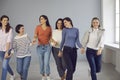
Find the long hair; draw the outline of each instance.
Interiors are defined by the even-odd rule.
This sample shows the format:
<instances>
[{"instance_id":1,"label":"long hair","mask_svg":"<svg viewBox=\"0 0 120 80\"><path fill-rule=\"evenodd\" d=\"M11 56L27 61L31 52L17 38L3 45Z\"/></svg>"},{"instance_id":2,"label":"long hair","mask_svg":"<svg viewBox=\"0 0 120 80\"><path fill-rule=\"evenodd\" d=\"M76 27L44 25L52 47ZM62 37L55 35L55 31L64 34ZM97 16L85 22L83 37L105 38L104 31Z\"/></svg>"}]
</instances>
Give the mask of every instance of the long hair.
<instances>
[{"instance_id":1,"label":"long hair","mask_svg":"<svg viewBox=\"0 0 120 80\"><path fill-rule=\"evenodd\" d=\"M12 28L9 23L7 23L5 31L7 34L9 32L10 28ZM9 22L9 17L6 15L2 15L4 16L1 16L0 20L1 21L5 18L7 18ZM0 29L2 28L2 23L0 21Z\"/></svg>"},{"instance_id":2,"label":"long hair","mask_svg":"<svg viewBox=\"0 0 120 80\"><path fill-rule=\"evenodd\" d=\"M68 17L66 17L62 20L65 21L63 20L69 21L73 28L73 25L72 20Z\"/></svg>"},{"instance_id":3,"label":"long hair","mask_svg":"<svg viewBox=\"0 0 120 80\"><path fill-rule=\"evenodd\" d=\"M61 27L62 25L62 30L64 28L63 21L63 20L64 19L60 18L56 21L55 25L55 29L58 29L57 25L58 21L61 21L62 23Z\"/></svg>"},{"instance_id":4,"label":"long hair","mask_svg":"<svg viewBox=\"0 0 120 80\"><path fill-rule=\"evenodd\" d=\"M92 22L95 20L98 20L100 22L100 21L98 17L93 17L91 21L91 28L93 28ZM102 27L101 26L100 23L99 24L98 28Z\"/></svg>"},{"instance_id":5,"label":"long hair","mask_svg":"<svg viewBox=\"0 0 120 80\"><path fill-rule=\"evenodd\" d=\"M46 18L46 25L49 27L51 27L47 16L45 15L41 15L39 18L39 22L40 20L40 19L42 16L45 20Z\"/></svg>"}]
</instances>

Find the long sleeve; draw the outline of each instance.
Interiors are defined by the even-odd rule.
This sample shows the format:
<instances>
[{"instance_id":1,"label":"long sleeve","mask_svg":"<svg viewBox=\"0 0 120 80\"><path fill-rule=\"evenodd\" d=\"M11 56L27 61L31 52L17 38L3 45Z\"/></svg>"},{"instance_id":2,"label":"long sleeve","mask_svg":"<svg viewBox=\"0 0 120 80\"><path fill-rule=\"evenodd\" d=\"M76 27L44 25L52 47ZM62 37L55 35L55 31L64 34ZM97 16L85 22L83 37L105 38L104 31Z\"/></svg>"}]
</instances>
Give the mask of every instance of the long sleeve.
<instances>
[{"instance_id":1,"label":"long sleeve","mask_svg":"<svg viewBox=\"0 0 120 80\"><path fill-rule=\"evenodd\" d=\"M76 42L79 48L83 47L82 46L79 39L79 30L77 28L77 37Z\"/></svg>"},{"instance_id":2,"label":"long sleeve","mask_svg":"<svg viewBox=\"0 0 120 80\"><path fill-rule=\"evenodd\" d=\"M62 51L63 46L65 42L65 39L66 33L65 29L63 29L62 34L62 40L60 46L60 50Z\"/></svg>"},{"instance_id":3,"label":"long sleeve","mask_svg":"<svg viewBox=\"0 0 120 80\"><path fill-rule=\"evenodd\" d=\"M8 34L7 42L12 42L13 34L12 30L11 28Z\"/></svg>"}]
</instances>

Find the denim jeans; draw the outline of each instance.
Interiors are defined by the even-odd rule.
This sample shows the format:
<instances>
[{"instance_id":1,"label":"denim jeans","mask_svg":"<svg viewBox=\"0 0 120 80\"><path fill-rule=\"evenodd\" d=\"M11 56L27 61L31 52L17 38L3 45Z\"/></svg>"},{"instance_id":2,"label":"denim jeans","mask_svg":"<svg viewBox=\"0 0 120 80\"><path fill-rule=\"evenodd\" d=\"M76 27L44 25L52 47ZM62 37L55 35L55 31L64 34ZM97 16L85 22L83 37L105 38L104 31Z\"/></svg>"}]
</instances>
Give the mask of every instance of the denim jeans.
<instances>
[{"instance_id":1,"label":"denim jeans","mask_svg":"<svg viewBox=\"0 0 120 80\"><path fill-rule=\"evenodd\" d=\"M75 72L76 68L77 54L77 49L76 48L72 48L67 46L64 46L63 53L63 57L65 61L67 70L66 80L73 80L73 73Z\"/></svg>"},{"instance_id":2,"label":"denim jeans","mask_svg":"<svg viewBox=\"0 0 120 80\"><path fill-rule=\"evenodd\" d=\"M92 80L97 80L96 72L97 73L101 71L101 61L102 55L97 55L97 50L91 49L92 48L87 48L86 52L86 56L91 70L91 76Z\"/></svg>"},{"instance_id":3,"label":"denim jeans","mask_svg":"<svg viewBox=\"0 0 120 80\"><path fill-rule=\"evenodd\" d=\"M63 77L65 73L66 67L65 61L64 61L63 57L58 57L59 49L60 48L52 47L52 50L53 56L55 60L57 67L58 72L60 77Z\"/></svg>"},{"instance_id":4,"label":"denim jeans","mask_svg":"<svg viewBox=\"0 0 120 80\"><path fill-rule=\"evenodd\" d=\"M5 59L4 57L5 53L4 51L0 51L0 61L2 61L2 71L1 80L6 80L7 75L7 71L11 74L9 75L14 75L14 74L9 64L9 62L10 58Z\"/></svg>"},{"instance_id":5,"label":"denim jeans","mask_svg":"<svg viewBox=\"0 0 120 80\"><path fill-rule=\"evenodd\" d=\"M17 58L17 71L20 75L22 80L27 80L28 71L30 64L31 60L31 56L27 56L22 58Z\"/></svg>"},{"instance_id":6,"label":"denim jeans","mask_svg":"<svg viewBox=\"0 0 120 80\"><path fill-rule=\"evenodd\" d=\"M37 51L39 59L40 65L40 72L42 75L46 75L44 74L49 75L50 73L50 68L49 64L51 51L51 47L50 44L46 44L48 45L38 45L37 47Z\"/></svg>"}]
</instances>

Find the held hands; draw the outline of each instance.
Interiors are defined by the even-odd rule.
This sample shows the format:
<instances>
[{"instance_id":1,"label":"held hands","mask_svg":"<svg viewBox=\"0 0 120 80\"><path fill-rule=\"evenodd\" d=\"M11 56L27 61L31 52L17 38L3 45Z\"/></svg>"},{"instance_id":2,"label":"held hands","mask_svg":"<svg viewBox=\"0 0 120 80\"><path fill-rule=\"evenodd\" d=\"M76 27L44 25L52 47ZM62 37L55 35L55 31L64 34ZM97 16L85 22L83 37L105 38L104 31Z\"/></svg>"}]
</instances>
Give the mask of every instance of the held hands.
<instances>
[{"instance_id":1,"label":"held hands","mask_svg":"<svg viewBox=\"0 0 120 80\"><path fill-rule=\"evenodd\" d=\"M85 53L85 49L83 47L81 48L80 49L81 54L84 54Z\"/></svg>"},{"instance_id":2,"label":"held hands","mask_svg":"<svg viewBox=\"0 0 120 80\"><path fill-rule=\"evenodd\" d=\"M12 52L9 56L8 52L6 52L4 57L5 59L10 58L13 54Z\"/></svg>"},{"instance_id":3,"label":"held hands","mask_svg":"<svg viewBox=\"0 0 120 80\"><path fill-rule=\"evenodd\" d=\"M32 45L36 44L37 42L37 40L35 39L32 40Z\"/></svg>"},{"instance_id":4,"label":"held hands","mask_svg":"<svg viewBox=\"0 0 120 80\"><path fill-rule=\"evenodd\" d=\"M63 52L61 50L60 52L59 50L58 57L62 57L63 56Z\"/></svg>"}]
</instances>

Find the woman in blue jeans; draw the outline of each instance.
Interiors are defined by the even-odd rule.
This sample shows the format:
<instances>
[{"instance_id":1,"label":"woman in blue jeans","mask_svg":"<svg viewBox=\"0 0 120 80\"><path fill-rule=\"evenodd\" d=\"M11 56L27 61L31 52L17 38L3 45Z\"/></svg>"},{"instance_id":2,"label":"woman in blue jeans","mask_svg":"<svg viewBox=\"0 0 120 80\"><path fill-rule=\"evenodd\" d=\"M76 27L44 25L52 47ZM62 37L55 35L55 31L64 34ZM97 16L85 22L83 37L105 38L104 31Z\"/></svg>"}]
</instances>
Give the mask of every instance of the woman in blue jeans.
<instances>
[{"instance_id":1,"label":"woman in blue jeans","mask_svg":"<svg viewBox=\"0 0 120 80\"><path fill-rule=\"evenodd\" d=\"M2 61L2 71L1 80L6 80L7 74L7 70L9 72L11 76L10 79L10 80L14 80L14 74L9 64L9 60L10 60L12 54L9 55L8 53L10 48L11 48L12 39L13 35L12 28L9 23L9 17L5 15L3 15L2 17L1 15L0 22L0 61Z\"/></svg>"},{"instance_id":2,"label":"woman in blue jeans","mask_svg":"<svg viewBox=\"0 0 120 80\"><path fill-rule=\"evenodd\" d=\"M49 64L51 51L50 40L51 40L52 32L51 26L50 26L48 18L46 15L41 15L39 18L40 24L38 25L37 26L35 30L34 36L33 43L36 43L38 38L38 43L37 50L38 55L40 64L40 72L42 76L42 80L47 80L45 79L46 77L47 79L48 80L50 80L50 68Z\"/></svg>"},{"instance_id":3,"label":"woman in blue jeans","mask_svg":"<svg viewBox=\"0 0 120 80\"><path fill-rule=\"evenodd\" d=\"M14 39L13 46L14 49L16 54L17 60L16 58L17 62L16 60L17 64L17 72L19 73L21 80L27 80L29 65L30 67L31 58L31 54L30 47L32 44L30 40L30 39L27 34L24 34L24 25L20 24L18 24L15 29L15 30L17 34Z\"/></svg>"},{"instance_id":4,"label":"woman in blue jeans","mask_svg":"<svg viewBox=\"0 0 120 80\"><path fill-rule=\"evenodd\" d=\"M94 17L91 22L91 28L87 31L83 37L82 44L84 48L83 49L86 47L87 47L86 52L86 56L90 67L90 71L92 80L97 80L96 72L97 73L99 73L101 70L101 63L102 53L101 55L102 51L104 44L103 45L104 37L104 32L105 30L101 28L99 18L95 17Z\"/></svg>"}]
</instances>

